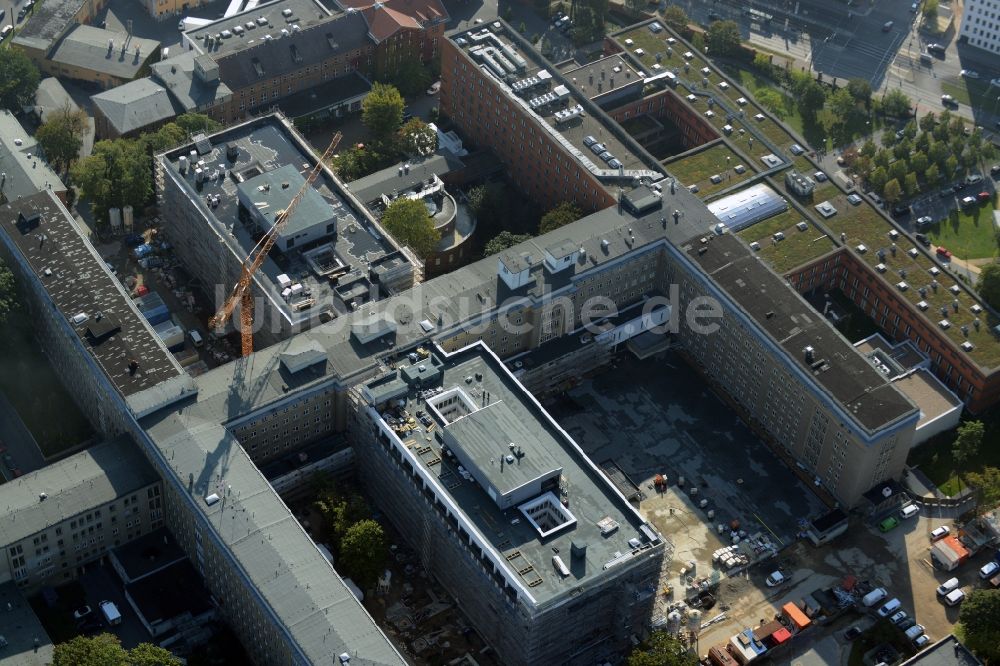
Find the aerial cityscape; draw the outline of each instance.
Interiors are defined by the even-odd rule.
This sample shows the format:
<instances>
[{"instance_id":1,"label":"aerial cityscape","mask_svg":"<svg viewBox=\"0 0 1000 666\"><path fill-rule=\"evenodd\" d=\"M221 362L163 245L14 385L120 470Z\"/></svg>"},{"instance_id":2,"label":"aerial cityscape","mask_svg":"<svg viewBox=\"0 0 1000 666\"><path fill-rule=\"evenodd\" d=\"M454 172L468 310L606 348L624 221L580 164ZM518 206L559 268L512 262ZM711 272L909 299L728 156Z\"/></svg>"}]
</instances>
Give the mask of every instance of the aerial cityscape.
<instances>
[{"instance_id":1,"label":"aerial cityscape","mask_svg":"<svg viewBox=\"0 0 1000 666\"><path fill-rule=\"evenodd\" d=\"M624 666L867 665L973 666L1000 662L1000 3L996 0L711 0L10 0L0 14L0 666Z\"/></svg>"}]
</instances>

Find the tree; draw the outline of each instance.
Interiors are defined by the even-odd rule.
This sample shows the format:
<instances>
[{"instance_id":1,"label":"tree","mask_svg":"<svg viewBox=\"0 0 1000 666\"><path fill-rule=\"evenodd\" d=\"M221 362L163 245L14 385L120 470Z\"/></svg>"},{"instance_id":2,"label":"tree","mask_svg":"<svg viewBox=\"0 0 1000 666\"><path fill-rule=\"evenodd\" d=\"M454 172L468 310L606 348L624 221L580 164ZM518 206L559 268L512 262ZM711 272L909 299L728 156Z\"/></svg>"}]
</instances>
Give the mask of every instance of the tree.
<instances>
[{"instance_id":1,"label":"tree","mask_svg":"<svg viewBox=\"0 0 1000 666\"><path fill-rule=\"evenodd\" d=\"M1000 264L991 263L981 268L977 284L977 290L980 296L994 309L1000 308Z\"/></svg>"},{"instance_id":2,"label":"tree","mask_svg":"<svg viewBox=\"0 0 1000 666\"><path fill-rule=\"evenodd\" d=\"M531 234L513 234L508 231L503 231L486 243L483 252L484 257L490 256L499 253L531 238Z\"/></svg>"},{"instance_id":3,"label":"tree","mask_svg":"<svg viewBox=\"0 0 1000 666\"><path fill-rule=\"evenodd\" d=\"M103 633L92 637L79 636L69 641L55 645L53 652L53 666L128 666L128 652L122 647L118 638L112 634Z\"/></svg>"},{"instance_id":4,"label":"tree","mask_svg":"<svg viewBox=\"0 0 1000 666\"><path fill-rule=\"evenodd\" d=\"M957 435L952 448L952 455L958 469L960 481L964 479L964 466L978 455L984 435L985 429L984 424L980 421L968 421L957 428Z\"/></svg>"},{"instance_id":5,"label":"tree","mask_svg":"<svg viewBox=\"0 0 1000 666\"><path fill-rule=\"evenodd\" d=\"M64 171L69 168L70 164L77 159L82 142L82 138L88 126L88 116L82 109L74 109L68 104L50 113L47 120L39 127L36 133L36 138L48 160L58 171Z\"/></svg>"},{"instance_id":6,"label":"tree","mask_svg":"<svg viewBox=\"0 0 1000 666\"><path fill-rule=\"evenodd\" d=\"M575 221L580 218L582 214L578 207L570 202L564 201L548 211L540 220L539 229L539 233L543 234L552 231Z\"/></svg>"},{"instance_id":7,"label":"tree","mask_svg":"<svg viewBox=\"0 0 1000 666\"><path fill-rule=\"evenodd\" d=\"M190 134L195 134L201 132L210 133L218 131L222 127L220 123L206 115L192 112L187 112L176 117L172 122L186 132Z\"/></svg>"},{"instance_id":8,"label":"tree","mask_svg":"<svg viewBox=\"0 0 1000 666\"><path fill-rule=\"evenodd\" d=\"M495 182L490 182L471 188L467 194L467 201L470 211L479 223L488 228L503 228L509 209L509 201L505 193L505 188L502 184Z\"/></svg>"},{"instance_id":9,"label":"tree","mask_svg":"<svg viewBox=\"0 0 1000 666\"><path fill-rule=\"evenodd\" d=\"M0 323L4 323L9 315L15 308L17 303L14 276L8 267L0 259Z\"/></svg>"},{"instance_id":10,"label":"tree","mask_svg":"<svg viewBox=\"0 0 1000 666\"><path fill-rule=\"evenodd\" d=\"M382 217L382 224L394 237L400 244L409 246L421 257L427 256L435 249L440 239L440 234L435 228L426 206L422 200L402 197L391 202L386 209Z\"/></svg>"},{"instance_id":11,"label":"tree","mask_svg":"<svg viewBox=\"0 0 1000 666\"><path fill-rule=\"evenodd\" d=\"M878 166L868 175L868 182L872 189L878 192L882 192L889 179L885 167Z\"/></svg>"},{"instance_id":12,"label":"tree","mask_svg":"<svg viewBox=\"0 0 1000 666\"><path fill-rule=\"evenodd\" d=\"M936 164L932 164L928 166L924 173L925 178L928 184L932 185L937 183L940 178L940 172L938 167Z\"/></svg>"},{"instance_id":13,"label":"tree","mask_svg":"<svg viewBox=\"0 0 1000 666\"><path fill-rule=\"evenodd\" d=\"M967 596L960 609L959 620L963 630L965 643L983 662L992 663L1000 658L1000 590L975 589Z\"/></svg>"},{"instance_id":14,"label":"tree","mask_svg":"<svg viewBox=\"0 0 1000 666\"><path fill-rule=\"evenodd\" d=\"M345 570L363 587L373 585L382 573L386 556L385 536L382 527L376 521L368 519L357 522L348 529L341 542L340 551L340 562Z\"/></svg>"},{"instance_id":15,"label":"tree","mask_svg":"<svg viewBox=\"0 0 1000 666\"><path fill-rule=\"evenodd\" d=\"M181 666L183 662L166 649L149 643L141 643L128 651L128 660L129 666Z\"/></svg>"},{"instance_id":16,"label":"tree","mask_svg":"<svg viewBox=\"0 0 1000 666\"><path fill-rule=\"evenodd\" d=\"M96 218L101 219L110 208L130 205L136 208L144 206L152 196L152 177L151 160L144 140L118 139L111 141L106 140L96 143L91 155L77 161L71 168L72 178L82 191L82 196L90 200L94 208Z\"/></svg>"},{"instance_id":17,"label":"tree","mask_svg":"<svg viewBox=\"0 0 1000 666\"><path fill-rule=\"evenodd\" d=\"M803 86L797 95L798 104L800 112L806 119L814 120L817 111L823 108L826 100L826 92L820 84L810 78L807 84Z\"/></svg>"},{"instance_id":18,"label":"tree","mask_svg":"<svg viewBox=\"0 0 1000 666\"><path fill-rule=\"evenodd\" d=\"M706 34L706 41L709 48L709 52L713 57L733 55L739 51L741 43L741 37L738 25L734 21L727 20L723 21L715 21L710 24Z\"/></svg>"},{"instance_id":19,"label":"tree","mask_svg":"<svg viewBox=\"0 0 1000 666\"><path fill-rule=\"evenodd\" d=\"M420 95L430 86L432 77L430 71L422 63L418 57L404 58L392 78L392 82L402 95L410 97Z\"/></svg>"},{"instance_id":20,"label":"tree","mask_svg":"<svg viewBox=\"0 0 1000 666\"><path fill-rule=\"evenodd\" d=\"M779 90L772 88L762 88L757 90L754 94L758 102L773 114L780 119L784 119L787 115L786 106L786 97Z\"/></svg>"},{"instance_id":21,"label":"tree","mask_svg":"<svg viewBox=\"0 0 1000 666\"><path fill-rule=\"evenodd\" d=\"M143 134L142 138L146 143L149 151L154 154L160 153L172 148L180 145L187 141L188 137L188 132L173 122L164 125L154 132Z\"/></svg>"},{"instance_id":22,"label":"tree","mask_svg":"<svg viewBox=\"0 0 1000 666\"><path fill-rule=\"evenodd\" d=\"M916 173L908 172L905 177L903 186L907 197L911 197L915 195L919 188L917 177Z\"/></svg>"},{"instance_id":23,"label":"tree","mask_svg":"<svg viewBox=\"0 0 1000 666\"><path fill-rule=\"evenodd\" d=\"M848 81L847 88L852 97L859 103L863 104L866 109L870 109L872 92L871 84L868 80L860 78L853 78Z\"/></svg>"},{"instance_id":24,"label":"tree","mask_svg":"<svg viewBox=\"0 0 1000 666\"><path fill-rule=\"evenodd\" d=\"M404 108L404 101L398 89L391 85L376 82L362 103L362 120L368 130L372 132L376 139L381 141L389 138L398 130L402 123Z\"/></svg>"},{"instance_id":25,"label":"tree","mask_svg":"<svg viewBox=\"0 0 1000 666\"><path fill-rule=\"evenodd\" d=\"M7 108L15 111L33 103L35 94L39 84L40 76L39 70L21 50L8 46L0 48L0 108Z\"/></svg>"},{"instance_id":26,"label":"tree","mask_svg":"<svg viewBox=\"0 0 1000 666\"><path fill-rule=\"evenodd\" d=\"M972 471L966 472L966 479L970 486L976 487L980 503L989 509L1000 504L1000 469L993 467L986 467L980 472Z\"/></svg>"},{"instance_id":27,"label":"tree","mask_svg":"<svg viewBox=\"0 0 1000 666\"><path fill-rule=\"evenodd\" d=\"M663 21L667 26L675 32L683 35L688 30L689 19L686 13L680 6L674 5L670 5L665 8L662 14Z\"/></svg>"},{"instance_id":28,"label":"tree","mask_svg":"<svg viewBox=\"0 0 1000 666\"><path fill-rule=\"evenodd\" d=\"M934 112L929 112L919 119L919 128L924 132L931 132L934 128L937 121Z\"/></svg>"},{"instance_id":29,"label":"tree","mask_svg":"<svg viewBox=\"0 0 1000 666\"><path fill-rule=\"evenodd\" d=\"M931 27L932 29L936 28L936 23L938 14L939 4L938 0L924 0L923 5L923 10L924 24Z\"/></svg>"},{"instance_id":30,"label":"tree","mask_svg":"<svg viewBox=\"0 0 1000 666\"><path fill-rule=\"evenodd\" d=\"M873 158L877 151L877 148L872 140L870 138L865 141L860 151L861 154L869 158Z\"/></svg>"},{"instance_id":31,"label":"tree","mask_svg":"<svg viewBox=\"0 0 1000 666\"><path fill-rule=\"evenodd\" d=\"M886 94L882 101L882 111L886 116L895 117L908 117L911 113L911 102L904 92L897 89L893 89Z\"/></svg>"},{"instance_id":32,"label":"tree","mask_svg":"<svg viewBox=\"0 0 1000 666\"><path fill-rule=\"evenodd\" d=\"M772 66L773 56L764 52L755 52L753 63L754 67L763 72L769 76L772 74L773 64Z\"/></svg>"},{"instance_id":33,"label":"tree","mask_svg":"<svg viewBox=\"0 0 1000 666\"><path fill-rule=\"evenodd\" d=\"M418 118L413 118L400 128L398 133L399 147L405 154L420 156L429 155L437 149L438 143L437 132L426 123Z\"/></svg>"},{"instance_id":34,"label":"tree","mask_svg":"<svg viewBox=\"0 0 1000 666\"><path fill-rule=\"evenodd\" d=\"M652 634L641 647L634 650L629 656L626 662L626 666L695 666L699 663L697 657L682 643L676 637L665 631L657 631Z\"/></svg>"},{"instance_id":35,"label":"tree","mask_svg":"<svg viewBox=\"0 0 1000 666\"><path fill-rule=\"evenodd\" d=\"M883 197L889 204L893 204L900 200L902 193L902 189L898 181L894 178L886 183L883 192Z\"/></svg>"}]
</instances>

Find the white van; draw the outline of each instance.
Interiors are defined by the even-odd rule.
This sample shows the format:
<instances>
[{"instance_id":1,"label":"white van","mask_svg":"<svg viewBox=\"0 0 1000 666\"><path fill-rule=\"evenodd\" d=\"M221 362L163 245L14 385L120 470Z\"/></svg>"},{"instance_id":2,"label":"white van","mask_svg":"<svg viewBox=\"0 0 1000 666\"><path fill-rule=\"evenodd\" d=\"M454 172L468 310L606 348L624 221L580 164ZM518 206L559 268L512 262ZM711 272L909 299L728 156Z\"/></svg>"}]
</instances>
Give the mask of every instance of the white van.
<instances>
[{"instance_id":1,"label":"white van","mask_svg":"<svg viewBox=\"0 0 1000 666\"><path fill-rule=\"evenodd\" d=\"M200 347L204 344L204 340L200 333L196 329L191 329L188 333L189 338L195 347Z\"/></svg>"},{"instance_id":2,"label":"white van","mask_svg":"<svg viewBox=\"0 0 1000 666\"><path fill-rule=\"evenodd\" d=\"M905 505L900 509L899 514L901 518L906 519L911 518L915 516L919 513L919 509L916 505L911 503Z\"/></svg>"},{"instance_id":3,"label":"white van","mask_svg":"<svg viewBox=\"0 0 1000 666\"><path fill-rule=\"evenodd\" d=\"M953 577L941 584L937 589L937 596L946 596L957 589L959 586L959 581L957 577Z\"/></svg>"},{"instance_id":4,"label":"white van","mask_svg":"<svg viewBox=\"0 0 1000 666\"><path fill-rule=\"evenodd\" d=\"M113 626L116 625L121 624L122 616L114 603L106 600L100 603L100 608L105 620L108 624Z\"/></svg>"},{"instance_id":5,"label":"white van","mask_svg":"<svg viewBox=\"0 0 1000 666\"><path fill-rule=\"evenodd\" d=\"M898 598L893 598L878 609L879 616L884 617L888 617L898 611L902 605Z\"/></svg>"},{"instance_id":6,"label":"white van","mask_svg":"<svg viewBox=\"0 0 1000 666\"><path fill-rule=\"evenodd\" d=\"M887 589L879 587L866 594L862 599L862 604L866 607L871 607L878 603L887 597Z\"/></svg>"},{"instance_id":7,"label":"white van","mask_svg":"<svg viewBox=\"0 0 1000 666\"><path fill-rule=\"evenodd\" d=\"M769 587L774 587L782 584L785 580L784 575L779 571L774 571L766 577L765 583Z\"/></svg>"},{"instance_id":8,"label":"white van","mask_svg":"<svg viewBox=\"0 0 1000 666\"><path fill-rule=\"evenodd\" d=\"M959 588L957 588L948 593L945 597L945 603L949 606L955 606L961 603L965 599L965 594L963 590Z\"/></svg>"}]
</instances>

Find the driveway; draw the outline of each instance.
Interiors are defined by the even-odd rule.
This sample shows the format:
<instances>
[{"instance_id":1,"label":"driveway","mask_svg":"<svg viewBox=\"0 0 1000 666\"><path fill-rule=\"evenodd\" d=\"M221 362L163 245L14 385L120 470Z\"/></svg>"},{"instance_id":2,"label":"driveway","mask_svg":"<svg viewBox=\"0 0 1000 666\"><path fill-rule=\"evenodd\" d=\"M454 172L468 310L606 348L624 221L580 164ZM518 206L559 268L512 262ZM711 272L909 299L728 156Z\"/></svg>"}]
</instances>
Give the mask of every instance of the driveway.
<instances>
[{"instance_id":1,"label":"driveway","mask_svg":"<svg viewBox=\"0 0 1000 666\"><path fill-rule=\"evenodd\" d=\"M85 592L86 602L95 612L100 613L99 607L102 600L113 601L122 615L122 624L104 629L117 636L125 648L130 649L142 642L151 642L151 637L126 599L121 581L109 565L97 563L88 565L84 574L80 576L79 581Z\"/></svg>"}]
</instances>

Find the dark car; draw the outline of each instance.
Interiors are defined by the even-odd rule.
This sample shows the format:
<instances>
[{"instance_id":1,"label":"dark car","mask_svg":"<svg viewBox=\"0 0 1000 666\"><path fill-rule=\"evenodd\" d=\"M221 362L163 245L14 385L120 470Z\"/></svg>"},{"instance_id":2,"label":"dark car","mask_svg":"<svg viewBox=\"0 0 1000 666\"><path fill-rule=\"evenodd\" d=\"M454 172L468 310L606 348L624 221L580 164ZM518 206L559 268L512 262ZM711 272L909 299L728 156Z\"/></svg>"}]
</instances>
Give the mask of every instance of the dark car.
<instances>
[{"instance_id":1,"label":"dark car","mask_svg":"<svg viewBox=\"0 0 1000 666\"><path fill-rule=\"evenodd\" d=\"M928 237L924 234L920 233L915 233L915 239L920 243L926 247L930 247L930 241Z\"/></svg>"},{"instance_id":2,"label":"dark car","mask_svg":"<svg viewBox=\"0 0 1000 666\"><path fill-rule=\"evenodd\" d=\"M855 640L862 632L860 628L855 625L846 630L844 634L844 638L849 641Z\"/></svg>"},{"instance_id":3,"label":"dark car","mask_svg":"<svg viewBox=\"0 0 1000 666\"><path fill-rule=\"evenodd\" d=\"M104 622L99 618L95 616L87 619L79 624L78 628L80 632L85 635L92 635L101 632L104 628Z\"/></svg>"},{"instance_id":4,"label":"dark car","mask_svg":"<svg viewBox=\"0 0 1000 666\"><path fill-rule=\"evenodd\" d=\"M911 209L909 204L903 203L896 203L892 208L892 214L895 216L902 216L910 213Z\"/></svg>"},{"instance_id":5,"label":"dark car","mask_svg":"<svg viewBox=\"0 0 1000 666\"><path fill-rule=\"evenodd\" d=\"M995 177L1000 176L1000 165L993 165L990 169L990 174Z\"/></svg>"},{"instance_id":6,"label":"dark car","mask_svg":"<svg viewBox=\"0 0 1000 666\"><path fill-rule=\"evenodd\" d=\"M916 621L911 617L902 621L898 626L901 631L905 631L910 628L916 625Z\"/></svg>"},{"instance_id":7,"label":"dark car","mask_svg":"<svg viewBox=\"0 0 1000 666\"><path fill-rule=\"evenodd\" d=\"M966 187L966 183L965 183L961 181L954 183L952 186L952 190L955 192L959 192L965 188Z\"/></svg>"}]
</instances>

